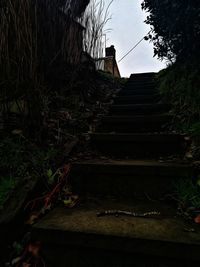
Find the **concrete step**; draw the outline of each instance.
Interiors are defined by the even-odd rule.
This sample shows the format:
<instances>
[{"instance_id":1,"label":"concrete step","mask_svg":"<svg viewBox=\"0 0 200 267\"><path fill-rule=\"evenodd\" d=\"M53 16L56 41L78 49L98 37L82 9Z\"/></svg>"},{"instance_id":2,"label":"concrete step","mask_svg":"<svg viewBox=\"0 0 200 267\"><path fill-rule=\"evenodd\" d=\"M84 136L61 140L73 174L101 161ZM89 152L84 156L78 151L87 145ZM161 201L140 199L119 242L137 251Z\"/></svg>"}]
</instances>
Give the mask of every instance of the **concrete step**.
<instances>
[{"instance_id":1,"label":"concrete step","mask_svg":"<svg viewBox=\"0 0 200 267\"><path fill-rule=\"evenodd\" d=\"M161 104L155 103L153 104L129 104L119 105L115 104L111 106L110 113L110 114L115 115L146 115L158 113L163 113L169 111L171 106L167 104Z\"/></svg>"},{"instance_id":2,"label":"concrete step","mask_svg":"<svg viewBox=\"0 0 200 267\"><path fill-rule=\"evenodd\" d=\"M156 82L156 80L152 78L137 79L133 78L135 79L129 79L125 84L125 85L130 84L155 84Z\"/></svg>"},{"instance_id":3,"label":"concrete step","mask_svg":"<svg viewBox=\"0 0 200 267\"><path fill-rule=\"evenodd\" d=\"M158 95L129 95L127 96L116 96L114 99L114 104L147 104L158 103L160 100L160 96Z\"/></svg>"},{"instance_id":4,"label":"concrete step","mask_svg":"<svg viewBox=\"0 0 200 267\"><path fill-rule=\"evenodd\" d=\"M62 207L57 207L34 225L31 236L33 239L42 241L43 255L46 265L52 267L87 267L85 266L98 267L102 266L109 267L127 267L131 266L140 267L180 267L199 266L200 256L200 232L199 228L185 222L181 218L177 217L175 211L170 207L162 203L154 203L153 205L148 203L137 204L133 202L127 203L116 201L108 201L96 200L96 204L90 200L81 203L77 208L69 209ZM98 217L97 213L106 210L119 210L140 213L152 211L160 212L160 215L150 218L135 217L124 215L120 215L117 217L113 215ZM195 232L189 232L184 229L195 228Z\"/></svg>"},{"instance_id":5,"label":"concrete step","mask_svg":"<svg viewBox=\"0 0 200 267\"><path fill-rule=\"evenodd\" d=\"M95 133L91 135L91 142L94 148L102 152L106 155L113 155L122 157L127 156L134 158L153 158L161 156L180 155L184 153L185 147L184 135L172 134L137 134L101 133Z\"/></svg>"},{"instance_id":6,"label":"concrete step","mask_svg":"<svg viewBox=\"0 0 200 267\"><path fill-rule=\"evenodd\" d=\"M123 87L126 89L132 90L135 89L139 89L143 88L147 89L151 90L149 89L154 89L155 87L155 83L153 82L147 82L149 83L140 82L142 83L138 82L128 82L130 83L125 83L127 84Z\"/></svg>"},{"instance_id":7,"label":"concrete step","mask_svg":"<svg viewBox=\"0 0 200 267\"><path fill-rule=\"evenodd\" d=\"M97 131L102 132L119 132L128 133L132 132L136 133L147 132L151 133L152 132L162 132L166 129L167 125L167 123L169 123L172 118L172 116L167 114L163 114L159 115L152 115L146 116L148 115L127 116L126 115L122 116L117 115L115 116L107 116L103 118L101 124L97 130Z\"/></svg>"},{"instance_id":8,"label":"concrete step","mask_svg":"<svg viewBox=\"0 0 200 267\"><path fill-rule=\"evenodd\" d=\"M96 196L98 195L102 197L107 196L114 196L118 198L136 198L143 199L147 196L154 199L164 198L163 196L173 191L174 183L180 179L192 177L192 170L189 165L182 164L177 162L161 162L154 160L128 160L94 159L92 160L87 160L73 163L70 181L71 186L72 184L72 191L83 196Z\"/></svg>"},{"instance_id":9,"label":"concrete step","mask_svg":"<svg viewBox=\"0 0 200 267\"><path fill-rule=\"evenodd\" d=\"M140 87L142 88L129 89L125 88L121 90L118 94L118 96L125 96L144 95L142 96L149 95L154 95L159 94L154 88L152 89L146 88Z\"/></svg>"},{"instance_id":10,"label":"concrete step","mask_svg":"<svg viewBox=\"0 0 200 267\"><path fill-rule=\"evenodd\" d=\"M129 81L135 80L139 80L139 79L141 80L150 79L150 80L155 78L156 73L152 72L147 72L149 73L135 73L130 75Z\"/></svg>"}]
</instances>

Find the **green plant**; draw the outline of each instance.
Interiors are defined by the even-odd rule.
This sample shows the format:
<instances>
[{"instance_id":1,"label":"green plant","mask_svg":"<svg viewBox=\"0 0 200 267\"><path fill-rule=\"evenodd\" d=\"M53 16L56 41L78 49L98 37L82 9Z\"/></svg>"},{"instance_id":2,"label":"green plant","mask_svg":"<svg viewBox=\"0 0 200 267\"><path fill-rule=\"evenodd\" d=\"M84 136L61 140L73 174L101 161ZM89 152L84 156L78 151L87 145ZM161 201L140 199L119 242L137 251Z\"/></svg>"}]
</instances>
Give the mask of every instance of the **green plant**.
<instances>
[{"instance_id":1,"label":"green plant","mask_svg":"<svg viewBox=\"0 0 200 267\"><path fill-rule=\"evenodd\" d=\"M1 159L0 164L1 174L0 185L0 206L2 207L4 202L10 191L12 191L19 182L23 182L24 179L30 179L33 177L40 177L44 181L44 185L48 184L47 177L47 170L56 168L56 164L61 164L58 150L52 147L46 148L39 147L29 141L21 136L12 135L4 138L0 141L0 157Z\"/></svg>"},{"instance_id":2,"label":"green plant","mask_svg":"<svg viewBox=\"0 0 200 267\"><path fill-rule=\"evenodd\" d=\"M199 49L200 41L200 22L199 18L200 6L199 0L187 1L172 0L174 1L164 0L159 1L157 0L143 0L142 7L145 11L149 12L146 21L147 24L150 24L152 30L147 39L149 39L153 42L154 46L154 54L160 58L166 58L173 61L176 60L182 60L183 62L187 59L191 60L191 58L195 59L200 57Z\"/></svg>"},{"instance_id":3,"label":"green plant","mask_svg":"<svg viewBox=\"0 0 200 267\"><path fill-rule=\"evenodd\" d=\"M199 89L200 79L200 72L198 66L192 62L186 62L184 63L176 63L170 66L166 69L159 72L157 76L158 80L158 88L162 96L165 101L170 103L172 108L171 113L174 117L173 123L172 127L176 130L184 132L193 133L199 133L200 103L200 93Z\"/></svg>"},{"instance_id":4,"label":"green plant","mask_svg":"<svg viewBox=\"0 0 200 267\"><path fill-rule=\"evenodd\" d=\"M188 207L199 208L200 208L200 184L199 180L195 183L192 181L188 179L182 179L184 180L179 180L175 185L175 195L180 207L183 209L187 209Z\"/></svg>"},{"instance_id":5,"label":"green plant","mask_svg":"<svg viewBox=\"0 0 200 267\"><path fill-rule=\"evenodd\" d=\"M8 178L0 178L0 209L3 209L3 206L7 198L10 191L13 190L16 184L16 182L14 178L10 177Z\"/></svg>"}]
</instances>

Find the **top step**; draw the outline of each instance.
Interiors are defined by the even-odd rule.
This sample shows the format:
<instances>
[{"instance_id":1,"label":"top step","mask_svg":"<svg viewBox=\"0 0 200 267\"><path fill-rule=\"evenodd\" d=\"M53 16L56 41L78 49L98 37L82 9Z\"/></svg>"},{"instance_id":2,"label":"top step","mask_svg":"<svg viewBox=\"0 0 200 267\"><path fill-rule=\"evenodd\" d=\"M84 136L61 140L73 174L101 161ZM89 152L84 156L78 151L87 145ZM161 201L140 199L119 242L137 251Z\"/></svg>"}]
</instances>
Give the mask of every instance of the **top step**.
<instances>
[{"instance_id":1,"label":"top step","mask_svg":"<svg viewBox=\"0 0 200 267\"><path fill-rule=\"evenodd\" d=\"M129 80L135 79L138 78L136 79L140 78L138 79L151 78L151 79L155 78L156 73L152 72L147 72L149 73L139 73L131 74Z\"/></svg>"}]
</instances>

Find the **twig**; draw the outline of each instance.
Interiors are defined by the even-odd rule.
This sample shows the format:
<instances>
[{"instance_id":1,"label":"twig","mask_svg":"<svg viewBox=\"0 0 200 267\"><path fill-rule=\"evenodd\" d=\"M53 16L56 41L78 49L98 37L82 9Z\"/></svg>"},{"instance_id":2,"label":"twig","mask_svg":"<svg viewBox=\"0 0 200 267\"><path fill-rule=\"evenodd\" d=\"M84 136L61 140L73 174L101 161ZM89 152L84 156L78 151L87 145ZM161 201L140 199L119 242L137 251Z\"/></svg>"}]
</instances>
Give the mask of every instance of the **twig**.
<instances>
[{"instance_id":1,"label":"twig","mask_svg":"<svg viewBox=\"0 0 200 267\"><path fill-rule=\"evenodd\" d=\"M154 211L147 212L141 213L136 213L131 211L117 210L104 210L106 211L99 212L97 213L97 217L100 217L108 215L116 215L114 216L125 215L135 217L152 217L156 216L161 215L160 212Z\"/></svg>"},{"instance_id":2,"label":"twig","mask_svg":"<svg viewBox=\"0 0 200 267\"><path fill-rule=\"evenodd\" d=\"M69 174L71 167L71 165L70 164L66 165L65 165L63 169L64 171L61 176L60 180L52 190L53 191L51 191L43 196L35 199L28 202L24 209L26 210L31 204L31 210L35 207L37 202L44 201L44 207L47 208L52 201L54 197L57 193L61 191L61 189L64 185L66 183L65 179Z\"/></svg>"}]
</instances>

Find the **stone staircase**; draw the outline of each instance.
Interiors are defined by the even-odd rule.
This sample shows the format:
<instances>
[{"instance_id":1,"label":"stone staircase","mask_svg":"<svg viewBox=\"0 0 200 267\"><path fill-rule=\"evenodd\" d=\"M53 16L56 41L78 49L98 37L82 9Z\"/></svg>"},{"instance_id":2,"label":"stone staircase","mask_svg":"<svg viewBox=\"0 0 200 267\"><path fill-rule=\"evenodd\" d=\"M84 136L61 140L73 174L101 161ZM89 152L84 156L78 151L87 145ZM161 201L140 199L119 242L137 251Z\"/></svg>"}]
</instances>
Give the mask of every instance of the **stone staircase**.
<instances>
[{"instance_id":1,"label":"stone staircase","mask_svg":"<svg viewBox=\"0 0 200 267\"><path fill-rule=\"evenodd\" d=\"M53 210L33 227L32 237L42 241L44 250L44 257L48 266L53 267L89 267L101 266L112 267L139 267L196 266L200 260L200 232L198 227L180 218L172 204L167 201L169 194L172 194L174 184L180 179L192 179L192 168L181 160L186 146L184 136L168 132L168 123L172 118L168 113L170 106L162 103L159 95L155 88L154 79L155 73L132 74L124 89L121 90L115 99L108 115L103 119L101 124L95 133L91 135L91 144L94 149L100 151L103 156L87 160L80 160L73 163L70 180L72 191L80 195L80 203L76 208L70 209L58 207ZM126 214L117 216L111 215L97 216L98 212L107 210L131 212L132 216ZM149 214L146 218L145 213Z\"/></svg>"}]
</instances>

